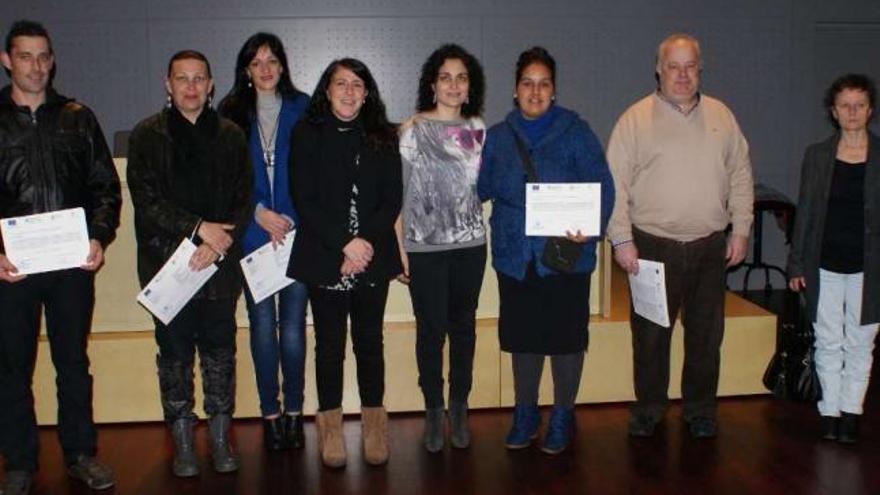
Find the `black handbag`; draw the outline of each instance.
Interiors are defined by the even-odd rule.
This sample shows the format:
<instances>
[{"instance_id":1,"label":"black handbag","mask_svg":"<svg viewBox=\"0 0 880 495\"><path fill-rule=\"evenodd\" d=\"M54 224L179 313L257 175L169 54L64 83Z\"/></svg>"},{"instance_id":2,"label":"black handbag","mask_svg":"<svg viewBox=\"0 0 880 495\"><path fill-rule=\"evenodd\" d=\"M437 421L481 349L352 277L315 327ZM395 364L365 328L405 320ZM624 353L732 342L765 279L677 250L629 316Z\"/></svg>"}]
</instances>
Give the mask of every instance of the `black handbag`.
<instances>
[{"instance_id":1,"label":"black handbag","mask_svg":"<svg viewBox=\"0 0 880 495\"><path fill-rule=\"evenodd\" d=\"M800 292L798 299L798 309L796 321L781 321L776 352L768 365L763 377L763 383L774 396L795 401L814 402L821 399L821 387L815 367L814 354L814 345L815 337L804 294Z\"/></svg>"},{"instance_id":2,"label":"black handbag","mask_svg":"<svg viewBox=\"0 0 880 495\"><path fill-rule=\"evenodd\" d=\"M542 255L541 262L547 267L555 271L562 273L570 273L574 271L576 265L583 253L583 245L563 237L548 237ZM512 131L517 147L519 153L529 182L538 182L537 176L529 154L524 144L518 136Z\"/></svg>"}]
</instances>

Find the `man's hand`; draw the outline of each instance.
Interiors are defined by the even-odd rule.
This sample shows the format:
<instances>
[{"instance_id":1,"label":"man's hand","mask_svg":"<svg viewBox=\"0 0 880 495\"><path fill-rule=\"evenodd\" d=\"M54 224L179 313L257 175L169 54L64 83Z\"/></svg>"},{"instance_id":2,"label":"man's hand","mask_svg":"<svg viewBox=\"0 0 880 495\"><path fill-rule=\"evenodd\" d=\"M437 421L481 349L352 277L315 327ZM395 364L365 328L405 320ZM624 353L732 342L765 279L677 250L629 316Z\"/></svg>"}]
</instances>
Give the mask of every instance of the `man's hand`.
<instances>
[{"instance_id":1,"label":"man's hand","mask_svg":"<svg viewBox=\"0 0 880 495\"><path fill-rule=\"evenodd\" d=\"M96 272L104 264L103 248L99 241L92 239L90 241L90 250L85 263L81 265L81 269L92 272Z\"/></svg>"},{"instance_id":2,"label":"man's hand","mask_svg":"<svg viewBox=\"0 0 880 495\"><path fill-rule=\"evenodd\" d=\"M788 284L790 289L795 292L799 292L806 288L805 277L793 277L790 279Z\"/></svg>"},{"instance_id":3,"label":"man's hand","mask_svg":"<svg viewBox=\"0 0 880 495\"><path fill-rule=\"evenodd\" d=\"M4 254L0 254L0 280L2 280L10 283L14 283L23 280L27 275L16 275L18 269L9 260Z\"/></svg>"},{"instance_id":4,"label":"man's hand","mask_svg":"<svg viewBox=\"0 0 880 495\"><path fill-rule=\"evenodd\" d=\"M350 241L343 249L343 252L346 258L352 261L356 264L364 267L371 261L373 254L373 249L370 243L362 238L356 237Z\"/></svg>"},{"instance_id":5,"label":"man's hand","mask_svg":"<svg viewBox=\"0 0 880 495\"><path fill-rule=\"evenodd\" d=\"M203 221L199 226L197 233L200 238L218 254L225 254L231 246L233 241L228 232L234 229L234 225L221 223L207 222Z\"/></svg>"},{"instance_id":6,"label":"man's hand","mask_svg":"<svg viewBox=\"0 0 880 495\"><path fill-rule=\"evenodd\" d=\"M197 271L201 271L219 259L220 255L207 244L203 243L198 247L191 257L189 264L190 269Z\"/></svg>"},{"instance_id":7,"label":"man's hand","mask_svg":"<svg viewBox=\"0 0 880 495\"><path fill-rule=\"evenodd\" d=\"M269 234L271 240L274 244L278 244L282 243L285 236L293 227L289 220L277 213L267 208L258 208L255 218L258 225Z\"/></svg>"},{"instance_id":8,"label":"man's hand","mask_svg":"<svg viewBox=\"0 0 880 495\"><path fill-rule=\"evenodd\" d=\"M727 268L737 265L743 261L746 255L747 249L747 243L748 237L736 234L731 234L728 239L726 251Z\"/></svg>"},{"instance_id":9,"label":"man's hand","mask_svg":"<svg viewBox=\"0 0 880 495\"><path fill-rule=\"evenodd\" d=\"M633 242L626 242L613 248L614 259L623 270L634 275L637 275L639 270L638 259L638 250Z\"/></svg>"}]
</instances>

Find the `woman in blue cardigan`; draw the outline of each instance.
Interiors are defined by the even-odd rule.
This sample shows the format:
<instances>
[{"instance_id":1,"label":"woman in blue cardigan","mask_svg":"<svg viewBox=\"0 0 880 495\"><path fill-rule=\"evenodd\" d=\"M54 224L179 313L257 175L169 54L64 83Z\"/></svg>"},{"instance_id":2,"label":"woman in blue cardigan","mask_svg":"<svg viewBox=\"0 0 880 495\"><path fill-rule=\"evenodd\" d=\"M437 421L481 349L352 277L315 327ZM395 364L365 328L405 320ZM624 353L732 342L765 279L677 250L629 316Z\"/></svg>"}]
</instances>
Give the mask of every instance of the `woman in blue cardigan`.
<instances>
[{"instance_id":1,"label":"woman in blue cardigan","mask_svg":"<svg viewBox=\"0 0 880 495\"><path fill-rule=\"evenodd\" d=\"M219 112L242 127L248 137L250 156L254 177L253 197L255 212L243 238L243 248L246 255L269 242L282 243L287 233L296 228L298 220L289 191L288 166L292 130L308 103L308 97L292 85L286 54L281 40L273 34L257 33L247 39L238 54L233 88L220 104ZM249 290L245 291L250 327L250 340L264 429L264 445L270 451L303 447L302 409L304 384L306 285L296 282L256 304ZM279 387L278 372L280 364L283 377L283 387ZM282 411L279 401L279 391L283 391L284 407Z\"/></svg>"},{"instance_id":2,"label":"woman in blue cardigan","mask_svg":"<svg viewBox=\"0 0 880 495\"><path fill-rule=\"evenodd\" d=\"M587 123L574 112L555 105L555 61L544 48L535 47L521 53L516 67L515 108L488 132L478 184L480 199L492 201L491 232L493 267L497 271L500 300L499 335L502 350L512 354L516 406L512 426L505 443L508 448L516 449L528 447L539 430L538 388L546 355L551 357L554 386L554 405L541 449L548 454L560 453L571 443L574 426L574 402L578 390L588 338L590 274L595 267L597 238L570 231L568 238L582 245L579 259L571 273L555 272L541 261L547 237L526 237L525 232L525 193L527 176L517 143L518 139L527 151L539 182L588 182L601 184L601 231L604 232L614 201L613 183L601 145Z\"/></svg>"}]
</instances>

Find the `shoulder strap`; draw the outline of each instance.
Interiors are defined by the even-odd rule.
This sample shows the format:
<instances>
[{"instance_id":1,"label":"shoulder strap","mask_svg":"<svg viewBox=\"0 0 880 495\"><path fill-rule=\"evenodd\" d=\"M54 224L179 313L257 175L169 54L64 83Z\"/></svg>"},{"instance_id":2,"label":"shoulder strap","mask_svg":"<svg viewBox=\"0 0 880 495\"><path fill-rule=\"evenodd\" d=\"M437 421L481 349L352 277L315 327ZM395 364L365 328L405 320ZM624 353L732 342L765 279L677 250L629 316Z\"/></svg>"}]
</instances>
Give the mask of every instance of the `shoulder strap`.
<instances>
[{"instance_id":1,"label":"shoulder strap","mask_svg":"<svg viewBox=\"0 0 880 495\"><path fill-rule=\"evenodd\" d=\"M515 131L511 125L511 131L523 164L529 182L536 182L538 181L534 166L525 145Z\"/></svg>"}]
</instances>

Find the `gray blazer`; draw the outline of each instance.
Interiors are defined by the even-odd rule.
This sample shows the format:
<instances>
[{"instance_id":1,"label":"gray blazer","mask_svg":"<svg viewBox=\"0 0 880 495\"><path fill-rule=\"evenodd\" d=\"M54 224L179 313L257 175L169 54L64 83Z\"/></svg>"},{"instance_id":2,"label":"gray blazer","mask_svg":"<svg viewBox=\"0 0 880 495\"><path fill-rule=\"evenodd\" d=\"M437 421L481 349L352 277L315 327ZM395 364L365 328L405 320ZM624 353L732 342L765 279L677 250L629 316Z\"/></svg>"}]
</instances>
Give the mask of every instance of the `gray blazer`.
<instances>
[{"instance_id":1,"label":"gray blazer","mask_svg":"<svg viewBox=\"0 0 880 495\"><path fill-rule=\"evenodd\" d=\"M812 321L816 321L819 288L819 272L822 243L832 176L840 134L836 133L829 138L806 148L802 166L800 188L793 235L787 266L788 276L793 277L805 276L807 301ZM877 302L880 295L880 138L870 132L864 187L864 277L862 300L861 324L865 325L880 321L880 306Z\"/></svg>"}]
</instances>

